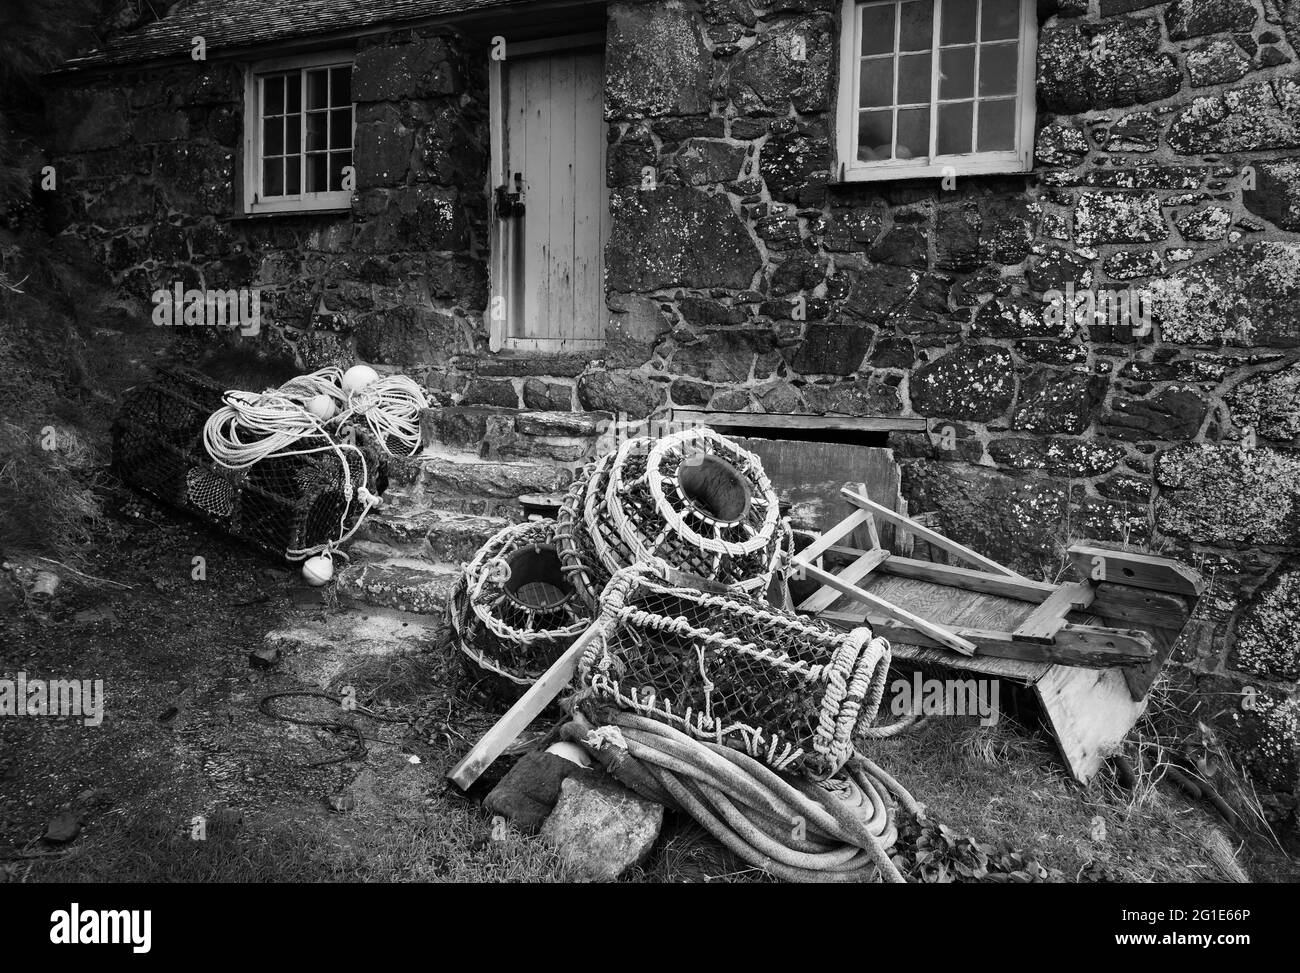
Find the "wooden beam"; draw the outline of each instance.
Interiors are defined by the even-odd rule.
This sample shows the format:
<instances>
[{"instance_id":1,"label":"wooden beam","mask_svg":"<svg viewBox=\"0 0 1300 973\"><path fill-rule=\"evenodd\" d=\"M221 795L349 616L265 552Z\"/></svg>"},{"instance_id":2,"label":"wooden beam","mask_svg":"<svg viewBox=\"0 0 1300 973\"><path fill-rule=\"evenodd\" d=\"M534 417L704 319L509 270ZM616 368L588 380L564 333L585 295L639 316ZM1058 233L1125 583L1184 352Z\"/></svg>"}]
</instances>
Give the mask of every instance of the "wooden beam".
<instances>
[{"instance_id":1,"label":"wooden beam","mask_svg":"<svg viewBox=\"0 0 1300 973\"><path fill-rule=\"evenodd\" d=\"M807 576L873 608L880 616L907 627L916 629L935 643L965 655L975 654L976 646L965 638L955 635L945 627L929 621L872 594L850 582L845 581L836 575L801 560L802 555L795 555L795 562L803 564L803 570Z\"/></svg>"},{"instance_id":2,"label":"wooden beam","mask_svg":"<svg viewBox=\"0 0 1300 973\"><path fill-rule=\"evenodd\" d=\"M811 562L819 560L823 554L865 523L870 521L871 516L868 512L860 510L854 510L851 514L821 535L806 548L797 552L797 556Z\"/></svg>"},{"instance_id":3,"label":"wooden beam","mask_svg":"<svg viewBox=\"0 0 1300 973\"><path fill-rule=\"evenodd\" d=\"M1045 644L1019 640L1010 632L957 627L951 633L973 644L979 656L1092 668L1121 667L1144 664L1154 656L1154 648L1150 637L1144 632L1067 624L1059 630L1053 643ZM943 647L940 643L922 632L883 615L858 611L823 611L818 617L838 625L849 627L860 626L864 618L878 634L897 642L931 648Z\"/></svg>"},{"instance_id":4,"label":"wooden beam","mask_svg":"<svg viewBox=\"0 0 1300 973\"><path fill-rule=\"evenodd\" d=\"M931 581L938 584L996 595L1037 604L1047 599L1059 586L1053 584L1025 579L1013 578L965 568L894 556L880 566L883 572L909 578Z\"/></svg>"},{"instance_id":5,"label":"wooden beam","mask_svg":"<svg viewBox=\"0 0 1300 973\"><path fill-rule=\"evenodd\" d=\"M734 426L762 429L799 429L816 430L821 429L872 432L908 431L924 431L927 427L925 418L863 417L840 415L822 415L721 412L702 410L672 409L670 421L691 422L715 426Z\"/></svg>"},{"instance_id":6,"label":"wooden beam","mask_svg":"<svg viewBox=\"0 0 1300 973\"><path fill-rule=\"evenodd\" d=\"M860 552L860 556L853 562L838 572L838 577L846 582L855 584L889 558L889 552L881 549ZM816 613L828 608L843 596L836 588L824 586L797 606L798 610Z\"/></svg>"},{"instance_id":7,"label":"wooden beam","mask_svg":"<svg viewBox=\"0 0 1300 973\"><path fill-rule=\"evenodd\" d=\"M1185 626L1192 615L1187 602L1181 595L1122 585L1110 582L1093 584L1096 596L1090 610L1095 614L1108 619L1122 620L1132 626L1166 629L1178 634Z\"/></svg>"},{"instance_id":8,"label":"wooden beam","mask_svg":"<svg viewBox=\"0 0 1300 973\"><path fill-rule=\"evenodd\" d=\"M1075 582L1063 585L1050 595L1016 628L1013 634L1019 639L1032 642L1051 643L1057 633L1064 624L1069 611L1085 609L1092 603L1095 591L1089 582Z\"/></svg>"},{"instance_id":9,"label":"wooden beam","mask_svg":"<svg viewBox=\"0 0 1300 973\"><path fill-rule=\"evenodd\" d=\"M567 685L572 681L580 657L590 643L604 628L598 620L584 632L473 747L447 776L463 790L467 790Z\"/></svg>"},{"instance_id":10,"label":"wooden beam","mask_svg":"<svg viewBox=\"0 0 1300 973\"><path fill-rule=\"evenodd\" d=\"M840 493L857 507L870 511L880 518L898 526L902 526L917 537L963 560L981 567L990 572L1021 580L1028 580L1005 566L918 523L913 519L897 513L848 488L844 488Z\"/></svg>"},{"instance_id":11,"label":"wooden beam","mask_svg":"<svg viewBox=\"0 0 1300 973\"><path fill-rule=\"evenodd\" d=\"M1083 578L1100 582L1107 582L1197 597L1204 591L1204 582L1199 572L1174 560L1157 556L1078 545L1073 545L1068 552L1075 567Z\"/></svg>"}]
</instances>

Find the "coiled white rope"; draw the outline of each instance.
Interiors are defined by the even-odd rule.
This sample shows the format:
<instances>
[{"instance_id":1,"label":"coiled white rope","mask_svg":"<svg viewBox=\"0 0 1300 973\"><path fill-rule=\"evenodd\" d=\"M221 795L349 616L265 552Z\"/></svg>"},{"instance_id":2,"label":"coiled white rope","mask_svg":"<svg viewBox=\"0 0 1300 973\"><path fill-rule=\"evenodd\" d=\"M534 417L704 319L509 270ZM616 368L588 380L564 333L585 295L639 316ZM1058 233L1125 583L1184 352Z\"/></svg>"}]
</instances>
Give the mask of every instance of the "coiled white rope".
<instances>
[{"instance_id":1,"label":"coiled white rope","mask_svg":"<svg viewBox=\"0 0 1300 973\"><path fill-rule=\"evenodd\" d=\"M312 547L285 551L292 561L318 554L331 554L357 532L370 510L381 502L365 486L370 476L365 454L351 439L349 425L361 420L371 430L379 448L387 453L408 456L418 451L420 440L420 416L427 403L421 388L407 376L395 375L377 379L352 392L344 388L342 370L332 367L294 378L278 388L259 393L229 391L222 397L225 404L206 421L202 438L212 461L229 470L243 471L273 456L304 456L331 451L340 461L344 499L337 537ZM331 401L333 415L324 419L313 413L307 406L322 395ZM348 524L354 498L364 505L350 529ZM349 456L359 465L360 479L354 478Z\"/></svg>"}]
</instances>

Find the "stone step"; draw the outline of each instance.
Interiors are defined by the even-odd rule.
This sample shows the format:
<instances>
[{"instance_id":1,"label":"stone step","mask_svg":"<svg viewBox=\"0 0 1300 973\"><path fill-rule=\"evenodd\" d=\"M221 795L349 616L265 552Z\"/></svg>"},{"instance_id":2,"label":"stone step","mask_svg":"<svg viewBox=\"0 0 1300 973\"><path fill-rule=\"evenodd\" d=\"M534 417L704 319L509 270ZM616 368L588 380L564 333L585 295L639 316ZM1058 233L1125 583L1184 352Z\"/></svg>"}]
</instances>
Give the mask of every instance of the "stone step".
<instances>
[{"instance_id":1,"label":"stone step","mask_svg":"<svg viewBox=\"0 0 1300 973\"><path fill-rule=\"evenodd\" d=\"M511 523L506 517L477 515L438 508L404 490L389 489L380 507L369 515L360 535L361 539L386 544L398 551L431 560L458 564L469 560L488 538Z\"/></svg>"},{"instance_id":2,"label":"stone step","mask_svg":"<svg viewBox=\"0 0 1300 973\"><path fill-rule=\"evenodd\" d=\"M421 469L417 483L420 498L431 507L491 517L503 516L518 519L520 511L518 498L525 494L548 494L563 492L573 479L572 471L558 464L481 459L462 452L435 452L431 447L420 459Z\"/></svg>"},{"instance_id":3,"label":"stone step","mask_svg":"<svg viewBox=\"0 0 1300 973\"><path fill-rule=\"evenodd\" d=\"M337 587L339 596L351 602L391 608L422 615L439 615L444 611L448 595L459 577L459 565L432 561L408 554L396 553L383 545L362 541L353 544L349 551L353 561L338 574Z\"/></svg>"},{"instance_id":4,"label":"stone step","mask_svg":"<svg viewBox=\"0 0 1300 973\"><path fill-rule=\"evenodd\" d=\"M282 670L307 684L327 688L336 677L351 667L358 658L428 651L447 637L447 624L441 616L418 615L390 608L369 607L331 612L314 611L286 619L284 624L264 636L265 645L278 651Z\"/></svg>"},{"instance_id":5,"label":"stone step","mask_svg":"<svg viewBox=\"0 0 1300 973\"><path fill-rule=\"evenodd\" d=\"M605 413L525 410L483 406L443 406L428 409L423 413L422 432L425 442L437 448L467 451L486 459L510 461L524 459L548 460L569 466L581 465L593 458L598 440L610 431L611 414Z\"/></svg>"}]
</instances>

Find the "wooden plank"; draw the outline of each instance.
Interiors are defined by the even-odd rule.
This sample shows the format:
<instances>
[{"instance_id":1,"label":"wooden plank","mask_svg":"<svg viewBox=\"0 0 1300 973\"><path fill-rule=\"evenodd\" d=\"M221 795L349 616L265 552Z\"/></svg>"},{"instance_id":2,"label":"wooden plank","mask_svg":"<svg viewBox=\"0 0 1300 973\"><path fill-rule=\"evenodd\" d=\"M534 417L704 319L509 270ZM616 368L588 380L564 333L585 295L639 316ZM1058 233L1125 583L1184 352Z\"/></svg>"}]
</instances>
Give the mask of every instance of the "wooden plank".
<instances>
[{"instance_id":1,"label":"wooden plank","mask_svg":"<svg viewBox=\"0 0 1300 973\"><path fill-rule=\"evenodd\" d=\"M552 124L551 61L550 56L542 55L514 62L524 85L523 97L527 119L525 133L525 160L514 168L523 173L525 210L522 218L524 247L523 262L524 327L518 337L544 338L550 335L550 269L549 255L550 209L547 198L551 187L552 148L551 133Z\"/></svg>"},{"instance_id":2,"label":"wooden plank","mask_svg":"<svg viewBox=\"0 0 1300 973\"><path fill-rule=\"evenodd\" d=\"M878 549L861 553L857 560L838 572L838 577L846 582L855 584L870 573L890 556L888 551ZM836 588L823 587L807 598L798 606L797 610L816 613L830 607L843 596ZM798 571L797 564L794 569Z\"/></svg>"},{"instance_id":3,"label":"wooden plank","mask_svg":"<svg viewBox=\"0 0 1300 973\"><path fill-rule=\"evenodd\" d=\"M1067 553L1082 578L1197 597L1204 591L1204 582L1199 572L1174 560L1156 556L1073 544ZM1098 577L1098 567L1104 576Z\"/></svg>"},{"instance_id":4,"label":"wooden plank","mask_svg":"<svg viewBox=\"0 0 1300 973\"><path fill-rule=\"evenodd\" d=\"M927 428L925 419L894 417L863 417L836 415L806 415L766 413L746 413L680 409L674 409L671 414L672 422L692 422L715 426L736 426L747 428L805 429L810 430L827 429L872 432L907 431L923 431Z\"/></svg>"},{"instance_id":5,"label":"wooden plank","mask_svg":"<svg viewBox=\"0 0 1300 973\"><path fill-rule=\"evenodd\" d=\"M1041 603L1057 589L1057 585L1025 579L1015 579L959 567L900 557L891 557L882 567L883 572L911 578L917 578L952 587L984 592L1034 603Z\"/></svg>"},{"instance_id":6,"label":"wooden plank","mask_svg":"<svg viewBox=\"0 0 1300 973\"><path fill-rule=\"evenodd\" d=\"M864 511L855 511L815 540L806 548L798 553L797 557L814 563L829 549L870 519L870 515Z\"/></svg>"},{"instance_id":7,"label":"wooden plank","mask_svg":"<svg viewBox=\"0 0 1300 973\"><path fill-rule=\"evenodd\" d=\"M603 631L603 626L598 622L590 626L523 695L453 768L447 776L463 790L468 789L546 707L573 680L580 657L592 640Z\"/></svg>"},{"instance_id":8,"label":"wooden plank","mask_svg":"<svg viewBox=\"0 0 1300 973\"><path fill-rule=\"evenodd\" d=\"M1065 625L1058 634L1055 643L1043 644L1017 640L1011 632L958 627L951 629L952 634L974 645L977 655L1091 668L1112 668L1143 664L1153 659L1154 649L1149 635L1137 631L1111 629L1082 625ZM924 632L881 614L867 612L864 617L877 633L895 642L931 648L947 647ZM820 613L818 617L834 624L851 627L861 625L864 612L828 610Z\"/></svg>"},{"instance_id":9,"label":"wooden plank","mask_svg":"<svg viewBox=\"0 0 1300 973\"><path fill-rule=\"evenodd\" d=\"M795 561L803 563L803 570L809 577L841 592L863 603L876 611L880 616L922 633L936 643L963 654L974 654L976 647L970 641L864 590L856 585L842 580L837 576L803 560L803 553L795 556Z\"/></svg>"},{"instance_id":10,"label":"wooden plank","mask_svg":"<svg viewBox=\"0 0 1300 973\"><path fill-rule=\"evenodd\" d=\"M1033 686L1065 762L1074 778L1085 784L1097 771L1105 758L1119 747L1143 711L1145 703L1131 698L1122 669L1089 670L1055 665Z\"/></svg>"},{"instance_id":11,"label":"wooden plank","mask_svg":"<svg viewBox=\"0 0 1300 973\"><path fill-rule=\"evenodd\" d=\"M573 336L574 306L574 260L576 129L575 57L571 52L558 52L550 56L550 128L548 140L550 151L549 189L546 199L548 210L546 238L546 271L549 300L546 329L537 335L559 343Z\"/></svg>"},{"instance_id":12,"label":"wooden plank","mask_svg":"<svg viewBox=\"0 0 1300 973\"><path fill-rule=\"evenodd\" d=\"M1131 698L1136 701L1142 700L1156 679L1172 651L1177 639L1177 634L1166 629L1152 629L1151 633L1156 655L1148 662L1139 666L1128 667L1123 670Z\"/></svg>"},{"instance_id":13,"label":"wooden plank","mask_svg":"<svg viewBox=\"0 0 1300 973\"><path fill-rule=\"evenodd\" d=\"M1028 580L1014 571L987 557L948 538L943 535L885 507L858 492L845 488L840 493L856 506L870 511L880 518L905 528L917 537L987 571L1019 580Z\"/></svg>"},{"instance_id":14,"label":"wooden plank","mask_svg":"<svg viewBox=\"0 0 1300 973\"><path fill-rule=\"evenodd\" d=\"M1033 611L1031 604L990 594L934 584L930 582L891 575L878 571L860 585L873 593L930 621L950 629L961 627L1011 632Z\"/></svg>"},{"instance_id":15,"label":"wooden plank","mask_svg":"<svg viewBox=\"0 0 1300 973\"><path fill-rule=\"evenodd\" d=\"M944 649L919 646L900 642L891 644L893 657L928 666L942 666L959 671L980 673L1014 681L1026 685L1032 685L1052 668L1051 664L1024 660L1006 659L983 655L961 656Z\"/></svg>"},{"instance_id":16,"label":"wooden plank","mask_svg":"<svg viewBox=\"0 0 1300 973\"><path fill-rule=\"evenodd\" d=\"M578 53L575 62L575 157L574 180L575 203L574 228L573 324L569 333L569 342L602 339L606 311L603 278L602 210L605 202L605 125L603 117L603 55L598 51Z\"/></svg>"},{"instance_id":17,"label":"wooden plank","mask_svg":"<svg viewBox=\"0 0 1300 973\"><path fill-rule=\"evenodd\" d=\"M1185 598L1177 594L1127 586L1110 582L1094 584L1096 596L1090 610L1095 614L1108 619L1122 620L1134 627L1149 627L1181 631L1191 616L1191 611Z\"/></svg>"},{"instance_id":18,"label":"wooden plank","mask_svg":"<svg viewBox=\"0 0 1300 973\"><path fill-rule=\"evenodd\" d=\"M1013 631L1016 637L1024 640L1050 643L1063 625L1069 611L1086 609L1093 600L1095 593L1093 586L1087 582L1074 582L1063 585L1050 595Z\"/></svg>"}]
</instances>

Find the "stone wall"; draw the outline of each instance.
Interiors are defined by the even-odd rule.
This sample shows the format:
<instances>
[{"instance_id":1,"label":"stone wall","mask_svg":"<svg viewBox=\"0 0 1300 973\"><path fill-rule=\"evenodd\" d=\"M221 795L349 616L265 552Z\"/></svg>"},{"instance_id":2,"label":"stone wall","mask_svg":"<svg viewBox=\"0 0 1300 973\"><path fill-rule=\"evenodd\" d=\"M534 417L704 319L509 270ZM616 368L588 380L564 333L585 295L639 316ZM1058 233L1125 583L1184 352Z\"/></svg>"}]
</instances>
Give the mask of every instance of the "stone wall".
<instances>
[{"instance_id":1,"label":"stone wall","mask_svg":"<svg viewBox=\"0 0 1300 973\"><path fill-rule=\"evenodd\" d=\"M839 5L829 0L612 3L607 88L614 225L608 260L612 326L608 360L577 380L583 405L641 413L661 407L926 417L931 434L893 434L912 509L937 511L951 536L1033 571L1056 574L1061 546L1081 537L1152 548L1196 563L1214 583L1176 657L1215 690L1257 689L1248 710L1229 694L1216 716L1243 741L1256 775L1276 791L1279 814L1294 808L1300 663L1300 145L1300 80L1295 65L1300 3L1244 0L1061 0L1039 3L1038 131L1034 174L891 183L836 185L832 160ZM1150 290L1154 334L1054 313L1046 292L1073 287Z\"/></svg>"},{"instance_id":2,"label":"stone wall","mask_svg":"<svg viewBox=\"0 0 1300 973\"><path fill-rule=\"evenodd\" d=\"M1225 700L1215 719L1235 735L1282 816L1295 809L1300 663L1300 384L1300 0L1040 0L1036 169L1031 175L836 185L832 165L839 4L833 0L621 0L608 6L606 102L613 231L606 257L609 314L604 355L490 355L486 349L486 65L456 34L396 33L365 42L356 65L358 194L348 215L233 220L242 121L238 71L220 63L68 83L62 97L61 196L72 236L102 258L137 300L168 284L263 287L269 304L266 345L293 353L303 369L358 356L422 377L440 404L617 411L640 417L671 407L927 418L931 434L892 434L912 509L937 512L950 535L1033 572L1058 573L1062 546L1084 537L1184 556L1214 581L1175 657ZM1140 288L1152 294L1154 334L1054 314L1047 292L1075 288ZM1242 709L1242 686L1259 691Z\"/></svg>"},{"instance_id":3,"label":"stone wall","mask_svg":"<svg viewBox=\"0 0 1300 973\"><path fill-rule=\"evenodd\" d=\"M469 44L452 32L400 31L361 41L352 78L356 109L356 191L350 214L243 216L242 205L243 76L241 66L222 61L63 80L51 101L59 189L55 197L69 236L105 265L147 316L152 292L181 280L187 288L260 288L264 329L258 339L270 353L293 358L302 370L361 359L403 367L439 387L452 356L487 339L476 332L486 303L487 133L486 71L481 58L467 56ZM175 328L183 352L219 338L198 329Z\"/></svg>"}]
</instances>

